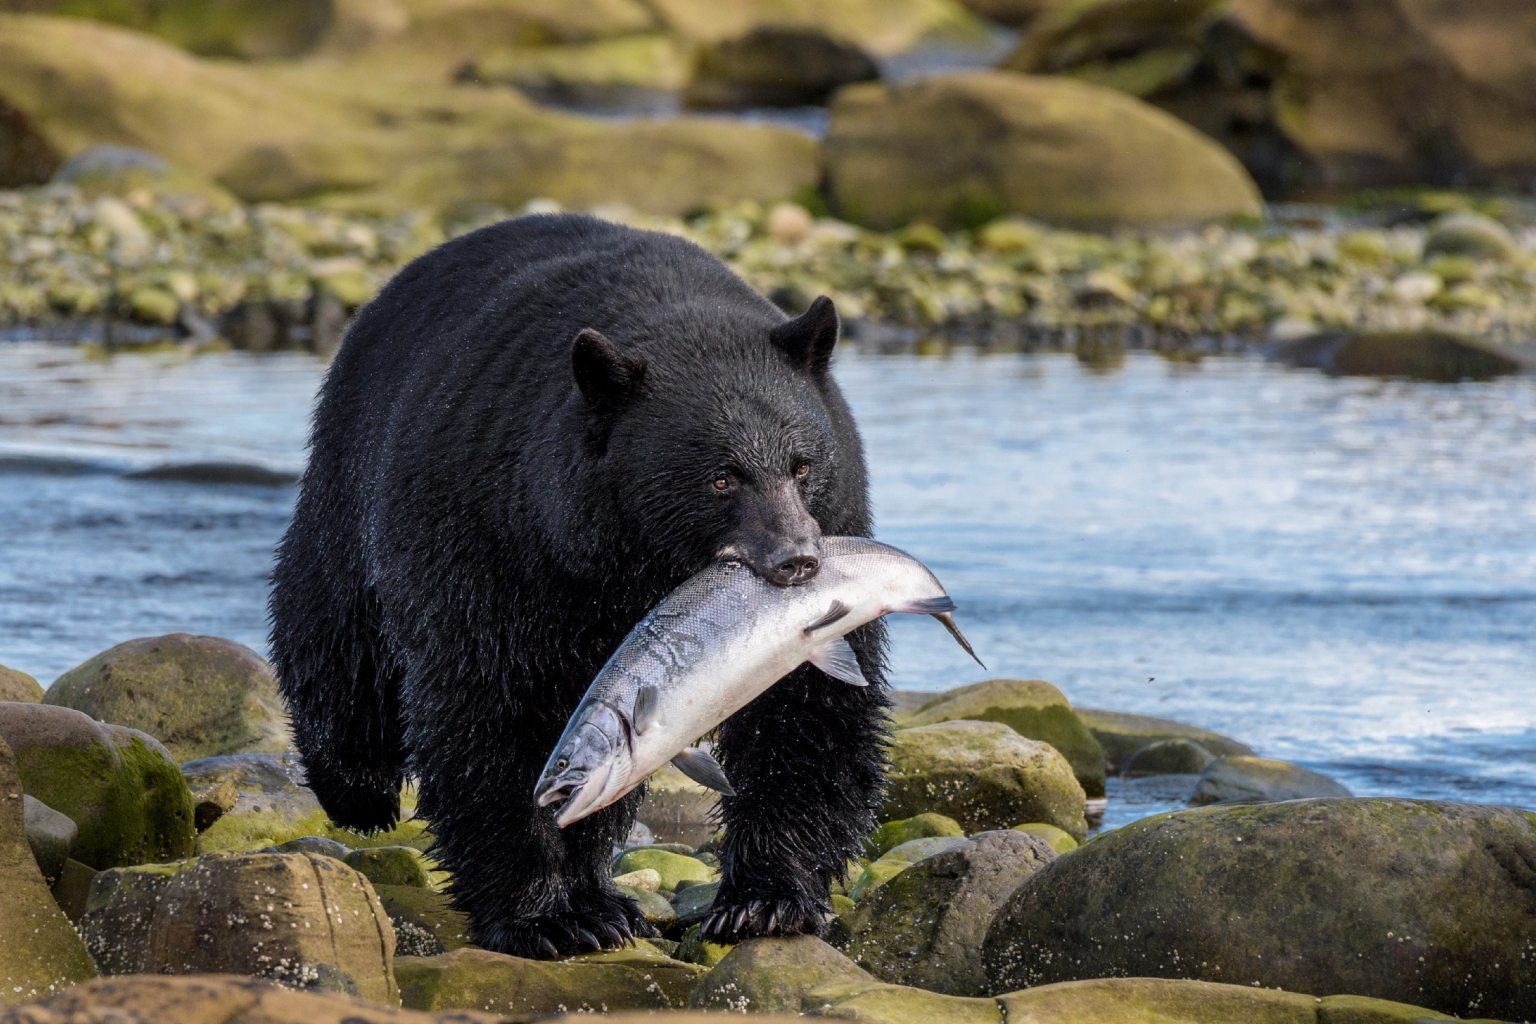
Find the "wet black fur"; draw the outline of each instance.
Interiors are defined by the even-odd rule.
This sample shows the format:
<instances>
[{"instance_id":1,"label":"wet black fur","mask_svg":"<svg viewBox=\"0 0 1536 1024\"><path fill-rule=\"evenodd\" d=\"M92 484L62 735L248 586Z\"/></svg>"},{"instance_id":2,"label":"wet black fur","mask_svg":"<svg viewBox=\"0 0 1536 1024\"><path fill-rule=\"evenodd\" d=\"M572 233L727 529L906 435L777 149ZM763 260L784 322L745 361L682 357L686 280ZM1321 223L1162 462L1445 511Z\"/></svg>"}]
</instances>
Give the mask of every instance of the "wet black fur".
<instances>
[{"instance_id":1,"label":"wet black fur","mask_svg":"<svg viewBox=\"0 0 1536 1024\"><path fill-rule=\"evenodd\" d=\"M770 513L773 493L807 509L825 535L871 533L862 447L851 415L825 368L837 324L829 302L786 328L786 317L701 249L675 238L566 215L509 221L454 240L408 265L358 317L327 376L315 413L311 456L293 521L280 546L270 604L273 655L311 785L335 822L364 830L395 823L401 779L414 775L459 907L468 912L479 944L522 956L551 956L619 942L648 930L636 907L607 881L610 846L629 832L639 793L562 831L531 799L536 779L566 720L602 663L648 608ZM724 724L719 754L738 795L725 800L724 885L703 931L720 942L766 933L821 933L828 911L828 885L870 829L879 797L885 699L879 624L850 636L870 688L852 688L805 665ZM758 504L736 505L711 488L721 466ZM813 467L802 484L781 488L800 460ZM588 327L610 342L575 342Z\"/></svg>"}]
</instances>

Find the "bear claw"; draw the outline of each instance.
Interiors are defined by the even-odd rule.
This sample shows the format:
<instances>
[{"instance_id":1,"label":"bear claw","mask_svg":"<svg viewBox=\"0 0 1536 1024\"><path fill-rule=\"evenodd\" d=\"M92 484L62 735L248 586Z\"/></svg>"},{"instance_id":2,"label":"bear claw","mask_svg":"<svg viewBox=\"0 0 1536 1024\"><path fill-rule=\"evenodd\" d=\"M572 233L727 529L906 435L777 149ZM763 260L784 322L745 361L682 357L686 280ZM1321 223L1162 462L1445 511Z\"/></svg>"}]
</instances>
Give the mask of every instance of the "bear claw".
<instances>
[{"instance_id":1,"label":"bear claw","mask_svg":"<svg viewBox=\"0 0 1536 1024\"><path fill-rule=\"evenodd\" d=\"M733 944L756 936L809 934L821 936L834 915L828 905L816 901L797 899L752 900L741 904L725 905L717 898L715 906L700 925L699 938L715 943Z\"/></svg>"}]
</instances>

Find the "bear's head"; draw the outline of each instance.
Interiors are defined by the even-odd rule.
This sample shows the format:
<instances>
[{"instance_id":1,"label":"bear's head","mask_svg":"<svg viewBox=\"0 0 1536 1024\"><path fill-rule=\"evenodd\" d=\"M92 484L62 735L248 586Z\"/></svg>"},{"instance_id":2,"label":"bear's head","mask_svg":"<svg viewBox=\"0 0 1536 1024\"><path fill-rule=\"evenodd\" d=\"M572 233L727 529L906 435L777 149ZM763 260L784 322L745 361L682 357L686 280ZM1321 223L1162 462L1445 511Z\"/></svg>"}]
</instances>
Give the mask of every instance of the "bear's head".
<instances>
[{"instance_id":1,"label":"bear's head","mask_svg":"<svg viewBox=\"0 0 1536 1024\"><path fill-rule=\"evenodd\" d=\"M725 320L686 311L629 333L620 344L594 329L581 330L572 347L572 369L587 421L586 456L611 487L606 497L622 524L630 554L677 581L719 557L739 559L770 583L786 586L809 582L819 571L823 530L857 528L865 518L865 471L856 429L828 368L840 329L832 300L821 296L801 317L776 323L772 312Z\"/></svg>"}]
</instances>

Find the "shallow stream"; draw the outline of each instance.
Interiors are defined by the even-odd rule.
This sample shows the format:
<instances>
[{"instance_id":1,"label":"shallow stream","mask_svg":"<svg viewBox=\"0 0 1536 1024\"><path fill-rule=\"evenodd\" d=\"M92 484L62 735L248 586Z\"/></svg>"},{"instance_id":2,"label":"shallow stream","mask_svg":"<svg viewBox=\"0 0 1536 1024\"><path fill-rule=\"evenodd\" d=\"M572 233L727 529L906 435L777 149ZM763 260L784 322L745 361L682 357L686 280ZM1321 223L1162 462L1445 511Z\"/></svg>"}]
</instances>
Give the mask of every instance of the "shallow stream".
<instances>
[{"instance_id":1,"label":"shallow stream","mask_svg":"<svg viewBox=\"0 0 1536 1024\"><path fill-rule=\"evenodd\" d=\"M859 417L868 448L880 536L930 563L962 606L958 618L993 675L1050 678L1076 703L1190 720L1337 777L1357 793L1536 805L1536 377L1447 385L1328 378L1236 356L1177 363L1139 352L1107 373L1060 354L927 357L864 354L845 347L835 370ZM131 471L216 461L292 475L302 469L307 413L324 365L306 354L120 355L107 359L70 346L0 344L0 662L48 681L96 652L130 637L177 631L223 635L263 649L265 576L294 498L293 486L132 479ZM934 691L982 678L936 624L899 617L893 624L894 685ZM1180 805L1185 783L1112 785L1107 826Z\"/></svg>"}]
</instances>

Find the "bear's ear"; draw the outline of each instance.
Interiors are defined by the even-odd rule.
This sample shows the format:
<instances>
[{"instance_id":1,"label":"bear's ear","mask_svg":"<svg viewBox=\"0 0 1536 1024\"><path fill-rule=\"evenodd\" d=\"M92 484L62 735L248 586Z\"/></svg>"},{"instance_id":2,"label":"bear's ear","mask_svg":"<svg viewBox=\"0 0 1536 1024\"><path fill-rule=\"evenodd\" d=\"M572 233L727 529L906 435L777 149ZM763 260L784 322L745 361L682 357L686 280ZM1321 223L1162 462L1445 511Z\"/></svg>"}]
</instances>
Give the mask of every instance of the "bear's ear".
<instances>
[{"instance_id":1,"label":"bear's ear","mask_svg":"<svg viewBox=\"0 0 1536 1024\"><path fill-rule=\"evenodd\" d=\"M572 350L572 364L575 381L586 400L597 411L610 411L622 406L636 391L645 373L646 363L643 357L624 355L604 334L586 327L576 335Z\"/></svg>"},{"instance_id":2,"label":"bear's ear","mask_svg":"<svg viewBox=\"0 0 1536 1024\"><path fill-rule=\"evenodd\" d=\"M795 364L817 373L826 371L839 337L840 322L832 300L824 295L817 298L802 316L783 323L771 331L770 336L773 343L787 353Z\"/></svg>"}]
</instances>

